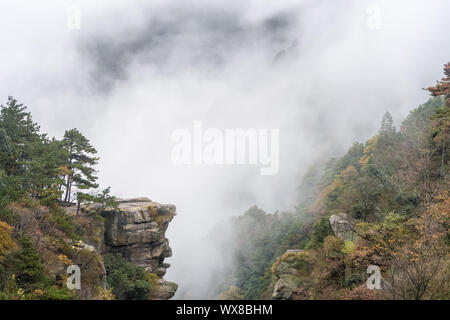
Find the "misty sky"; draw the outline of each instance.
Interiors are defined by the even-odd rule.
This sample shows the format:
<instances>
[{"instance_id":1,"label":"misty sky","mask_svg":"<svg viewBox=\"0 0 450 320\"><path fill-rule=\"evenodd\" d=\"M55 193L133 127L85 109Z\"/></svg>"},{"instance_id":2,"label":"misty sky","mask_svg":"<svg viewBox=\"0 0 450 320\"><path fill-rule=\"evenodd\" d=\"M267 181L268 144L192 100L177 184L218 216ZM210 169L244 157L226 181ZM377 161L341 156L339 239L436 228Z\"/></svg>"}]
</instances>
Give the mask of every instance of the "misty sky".
<instances>
[{"instance_id":1,"label":"misty sky","mask_svg":"<svg viewBox=\"0 0 450 320\"><path fill-rule=\"evenodd\" d=\"M377 132L382 115L389 109L398 125L411 109L426 101L428 92L421 90L442 77L442 65L450 60L450 41L442 34L450 28L450 2L446 0L420 1L283 0L279 1L249 0L207 1L143 0L49 1L1 0L0 5L0 102L5 103L10 94L27 105L44 132L61 139L64 130L76 127L89 138L100 154L99 181L103 187L111 186L114 194L120 197L146 196L155 201L176 204L179 213L169 227L168 236L174 252L167 279L187 286L186 262L176 258L189 256L189 242L206 234L214 225L230 216L240 214L255 204L270 212L292 208L295 204L295 188L303 172L319 157L340 155L356 140L363 141ZM195 120L201 120L205 127L222 129L233 128L280 129L280 170L276 176L260 176L258 166L174 166L170 157L173 144L170 140L172 132L179 128L191 129ZM81 29L67 28L69 6L75 6L81 10Z\"/></svg>"}]
</instances>

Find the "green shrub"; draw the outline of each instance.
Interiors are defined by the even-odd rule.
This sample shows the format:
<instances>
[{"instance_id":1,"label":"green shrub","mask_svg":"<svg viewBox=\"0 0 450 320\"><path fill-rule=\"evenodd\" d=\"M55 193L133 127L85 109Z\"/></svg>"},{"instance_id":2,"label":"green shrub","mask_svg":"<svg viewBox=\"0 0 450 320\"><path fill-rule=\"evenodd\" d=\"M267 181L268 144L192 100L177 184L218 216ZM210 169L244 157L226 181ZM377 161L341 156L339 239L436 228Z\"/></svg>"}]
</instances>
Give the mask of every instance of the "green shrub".
<instances>
[{"instance_id":1,"label":"green shrub","mask_svg":"<svg viewBox=\"0 0 450 320\"><path fill-rule=\"evenodd\" d=\"M344 241L334 236L330 235L324 239L323 246L325 254L326 257L331 258L340 258L344 255L343 254L342 250L344 249Z\"/></svg>"},{"instance_id":2,"label":"green shrub","mask_svg":"<svg viewBox=\"0 0 450 320\"><path fill-rule=\"evenodd\" d=\"M107 283L115 297L120 300L146 300L155 282L152 276L147 273L144 268L137 266L123 258L123 256L119 254L107 254L103 257L107 275Z\"/></svg>"},{"instance_id":3,"label":"green shrub","mask_svg":"<svg viewBox=\"0 0 450 320\"><path fill-rule=\"evenodd\" d=\"M13 274L15 274L17 281L20 286L24 286L30 284L37 283L44 280L44 267L40 261L38 253L34 247L32 242L30 238L26 236L22 236L18 239L21 245L21 249L13 252L5 258L5 262L10 268Z\"/></svg>"},{"instance_id":4,"label":"green shrub","mask_svg":"<svg viewBox=\"0 0 450 320\"><path fill-rule=\"evenodd\" d=\"M327 215L322 217L321 218L314 226L312 231L311 238L308 242L305 247L305 249L316 248L321 246L325 238L330 235L334 235L329 221L329 216Z\"/></svg>"},{"instance_id":5,"label":"green shrub","mask_svg":"<svg viewBox=\"0 0 450 320\"><path fill-rule=\"evenodd\" d=\"M43 295L39 297L42 300L74 300L78 298L75 292L68 289L68 288L64 287L60 288L56 286L51 286L46 288Z\"/></svg>"},{"instance_id":6,"label":"green shrub","mask_svg":"<svg viewBox=\"0 0 450 320\"><path fill-rule=\"evenodd\" d=\"M356 246L354 242L350 241L345 241L344 244L344 248L343 246L342 252L345 254L350 254L355 251Z\"/></svg>"},{"instance_id":7,"label":"green shrub","mask_svg":"<svg viewBox=\"0 0 450 320\"><path fill-rule=\"evenodd\" d=\"M57 209L52 211L49 219L53 222L55 223L57 228L65 233L69 238L74 239L78 238L76 232L75 226L73 222L71 220L69 216L61 209Z\"/></svg>"}]
</instances>

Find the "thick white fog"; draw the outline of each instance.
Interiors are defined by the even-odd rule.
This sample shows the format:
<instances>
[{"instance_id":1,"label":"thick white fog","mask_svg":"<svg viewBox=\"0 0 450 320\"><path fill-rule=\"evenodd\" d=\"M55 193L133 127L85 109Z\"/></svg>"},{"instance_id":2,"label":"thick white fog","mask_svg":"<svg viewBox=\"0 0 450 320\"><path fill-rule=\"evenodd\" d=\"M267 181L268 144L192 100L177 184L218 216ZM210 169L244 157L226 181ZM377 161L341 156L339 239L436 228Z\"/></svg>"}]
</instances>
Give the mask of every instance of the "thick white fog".
<instances>
[{"instance_id":1,"label":"thick white fog","mask_svg":"<svg viewBox=\"0 0 450 320\"><path fill-rule=\"evenodd\" d=\"M60 138L66 129L77 128L90 139L99 152L99 182L103 187L111 186L113 193L120 197L147 196L157 202L176 204L178 214L169 226L168 235L174 255L168 262L173 264L165 278L180 285L177 297L201 297L211 269L227 262L226 251L190 245L228 217L241 214L254 204L270 212L292 208L295 203L295 188L303 172L320 157L342 154L355 140L363 141L378 131L381 116L389 109L398 125L411 109L426 101L428 92L421 90L441 77L442 65L449 60L450 42L443 34L450 26L448 0L348 1L293 0L273 1L252 0L196 1L129 1L107 0L49 1L2 0L0 4L0 99L4 104L10 94L28 106L43 131ZM175 166L171 160L171 133L178 128L192 129L194 120L200 120L206 128L229 129L235 128L280 129L280 165L278 175L260 176L259 167L253 165L219 166L195 165ZM75 11L80 10L80 29L70 29L67 24Z\"/></svg>"}]
</instances>

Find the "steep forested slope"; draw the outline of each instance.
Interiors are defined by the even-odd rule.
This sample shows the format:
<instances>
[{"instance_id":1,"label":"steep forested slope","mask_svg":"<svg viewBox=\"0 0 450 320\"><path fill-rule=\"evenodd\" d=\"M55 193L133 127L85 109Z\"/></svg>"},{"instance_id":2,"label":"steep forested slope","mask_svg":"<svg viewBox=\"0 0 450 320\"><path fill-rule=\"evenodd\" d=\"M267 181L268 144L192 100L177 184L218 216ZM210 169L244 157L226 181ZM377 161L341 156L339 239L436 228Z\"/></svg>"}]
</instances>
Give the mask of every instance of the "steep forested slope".
<instances>
[{"instance_id":1,"label":"steep forested slope","mask_svg":"<svg viewBox=\"0 0 450 320\"><path fill-rule=\"evenodd\" d=\"M299 202L296 212L270 215L255 207L240 217L233 219L229 222L235 230L234 245L234 255L235 267L224 277L231 286L220 294L221 298L238 299L242 298L337 299L450 299L450 236L449 232L450 206L450 181L448 144L450 140L450 106L446 105L446 99L440 90L436 96L412 111L397 130L389 113L383 117L380 132L364 143L355 143L343 157L316 165L309 170L299 189ZM352 223L354 237L348 239L334 233L329 220L332 215L345 218ZM366 286L368 265L377 265L381 269L383 290L369 290Z\"/></svg>"}]
</instances>

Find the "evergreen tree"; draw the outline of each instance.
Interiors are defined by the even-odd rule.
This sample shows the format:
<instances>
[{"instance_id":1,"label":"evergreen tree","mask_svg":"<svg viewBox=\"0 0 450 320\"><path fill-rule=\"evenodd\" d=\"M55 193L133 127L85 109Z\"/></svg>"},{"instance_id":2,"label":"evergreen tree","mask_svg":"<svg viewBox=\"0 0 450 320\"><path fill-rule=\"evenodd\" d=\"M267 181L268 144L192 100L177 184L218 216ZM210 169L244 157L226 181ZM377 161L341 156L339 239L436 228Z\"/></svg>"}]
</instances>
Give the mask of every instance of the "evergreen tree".
<instances>
[{"instance_id":1,"label":"evergreen tree","mask_svg":"<svg viewBox=\"0 0 450 320\"><path fill-rule=\"evenodd\" d=\"M32 159L26 161L27 173L25 181L28 183L28 189L30 190L30 194L36 198L43 200L44 204L49 205L52 203L56 203L61 197L62 191L60 187L64 182L64 176L67 171L65 166L67 157L67 151L62 147L61 142L54 139L50 140L46 140L39 144L33 144L31 148L32 155Z\"/></svg>"},{"instance_id":2,"label":"evergreen tree","mask_svg":"<svg viewBox=\"0 0 450 320\"><path fill-rule=\"evenodd\" d=\"M130 300L143 300L147 299L148 295L155 284L152 275L146 272L145 269L128 261L119 254L106 254L104 257L104 261L107 277L106 277L109 288L111 288L114 295L121 300L125 299Z\"/></svg>"},{"instance_id":3,"label":"evergreen tree","mask_svg":"<svg viewBox=\"0 0 450 320\"><path fill-rule=\"evenodd\" d=\"M386 112L383 116L382 120L381 125L380 133L387 133L387 134L395 132L395 128L393 125L393 120L392 115L388 112Z\"/></svg>"},{"instance_id":4,"label":"evergreen tree","mask_svg":"<svg viewBox=\"0 0 450 320\"><path fill-rule=\"evenodd\" d=\"M445 171L447 165L448 159L447 150L448 148L447 144L450 137L450 110L449 112L450 104L450 62L444 65L444 71L445 77L440 80L434 87L426 88L430 92L432 96L442 96L445 98L446 106L447 108L439 110L438 109L434 118L435 122L433 136L433 140L438 146L441 162L441 170Z\"/></svg>"},{"instance_id":5,"label":"evergreen tree","mask_svg":"<svg viewBox=\"0 0 450 320\"><path fill-rule=\"evenodd\" d=\"M95 176L96 172L93 166L95 166L100 158L89 156L97 153L96 149L90 144L88 139L84 136L76 129L72 129L65 132L62 142L63 148L68 152L67 156L68 156L66 165L68 170L65 181L65 194L64 201L69 203L71 199L72 189L74 186L80 190L84 190L92 188L97 188L99 184L96 184L97 177Z\"/></svg>"},{"instance_id":6,"label":"evergreen tree","mask_svg":"<svg viewBox=\"0 0 450 320\"><path fill-rule=\"evenodd\" d=\"M5 106L1 105L0 118L0 165L8 175L14 175L23 174L26 168L23 161L31 158L30 149L32 144L41 142L44 136L39 133L39 126L33 122L30 112L26 112L26 107L19 103L12 97L8 97L8 101Z\"/></svg>"},{"instance_id":7,"label":"evergreen tree","mask_svg":"<svg viewBox=\"0 0 450 320\"><path fill-rule=\"evenodd\" d=\"M21 287L31 286L44 280L45 276L44 267L40 261L40 257L31 240L28 236L20 236L19 241L20 241L21 249L15 251L6 257L5 258L3 263L6 265L10 275L15 275L18 285Z\"/></svg>"},{"instance_id":8,"label":"evergreen tree","mask_svg":"<svg viewBox=\"0 0 450 320\"><path fill-rule=\"evenodd\" d=\"M447 107L450 107L450 62L444 65L444 71L445 77L440 80L442 81L438 81L436 85L434 87L430 87L425 90L431 91L430 92L432 96L444 96L445 98L446 103Z\"/></svg>"},{"instance_id":9,"label":"evergreen tree","mask_svg":"<svg viewBox=\"0 0 450 320\"><path fill-rule=\"evenodd\" d=\"M80 210L83 203L95 203L100 204L102 208L109 207L118 207L119 203L117 202L115 197L110 194L110 187L109 187L96 194L92 194L81 192L77 192L76 197L77 195L77 214L78 214Z\"/></svg>"}]
</instances>

